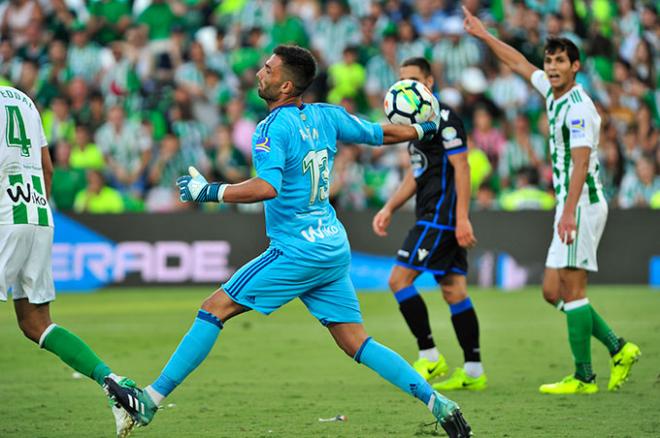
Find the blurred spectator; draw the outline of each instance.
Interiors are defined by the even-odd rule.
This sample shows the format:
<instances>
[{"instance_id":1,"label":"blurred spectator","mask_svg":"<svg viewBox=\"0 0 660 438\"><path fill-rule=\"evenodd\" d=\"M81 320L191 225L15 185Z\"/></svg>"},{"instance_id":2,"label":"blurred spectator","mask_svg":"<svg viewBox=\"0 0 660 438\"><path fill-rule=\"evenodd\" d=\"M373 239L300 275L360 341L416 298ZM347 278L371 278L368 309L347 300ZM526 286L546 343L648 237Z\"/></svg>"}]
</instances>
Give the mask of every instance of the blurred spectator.
<instances>
[{"instance_id":1,"label":"blurred spectator","mask_svg":"<svg viewBox=\"0 0 660 438\"><path fill-rule=\"evenodd\" d=\"M131 17L130 2L123 0L96 0L89 2L88 7L90 18L89 22L91 34L94 34L94 40L104 45L121 39L122 35L130 25L132 21Z\"/></svg>"},{"instance_id":2,"label":"blurred spectator","mask_svg":"<svg viewBox=\"0 0 660 438\"><path fill-rule=\"evenodd\" d=\"M555 200L554 196L538 188L538 173L535 168L531 167L520 168L516 176L515 190L503 194L500 198L500 204L502 209L506 211L527 210L552 210L555 204Z\"/></svg>"},{"instance_id":3,"label":"blurred spectator","mask_svg":"<svg viewBox=\"0 0 660 438\"><path fill-rule=\"evenodd\" d=\"M402 20L397 24L399 41L398 48L398 59L403 60L415 57L422 57L427 59L431 59L431 52L430 45L425 39L420 39L413 25L407 20Z\"/></svg>"},{"instance_id":4,"label":"blurred spectator","mask_svg":"<svg viewBox=\"0 0 660 438\"><path fill-rule=\"evenodd\" d=\"M309 46L309 39L303 23L301 19L287 13L288 0L274 0L272 12L273 14L273 22L269 32L270 42L266 48L267 53L271 51L278 45L283 44L293 44L308 48Z\"/></svg>"},{"instance_id":5,"label":"blurred spectator","mask_svg":"<svg viewBox=\"0 0 660 438\"><path fill-rule=\"evenodd\" d=\"M43 21L43 12L37 0L11 0L5 10L0 27L1 35L9 36L12 40L12 44L16 47L23 45L26 41L27 36L26 32L31 23L38 25Z\"/></svg>"},{"instance_id":6,"label":"blurred spectator","mask_svg":"<svg viewBox=\"0 0 660 438\"><path fill-rule=\"evenodd\" d=\"M546 152L546 147L544 138L531 132L528 118L523 114L518 114L513 122L513 132L509 139L505 142L504 150L498 164L498 172L501 186L504 188L511 187L510 178L515 175L522 169L532 167L537 173L544 168L547 161ZM535 179L537 183L540 182L538 174Z\"/></svg>"},{"instance_id":7,"label":"blurred spectator","mask_svg":"<svg viewBox=\"0 0 660 438\"><path fill-rule=\"evenodd\" d=\"M132 192L140 196L145 189L144 172L149 161L151 153L151 140L139 123L125 119L124 110L119 106L113 106L108 112L107 122L99 128L96 134L95 142L103 152L111 185L125 192Z\"/></svg>"},{"instance_id":8,"label":"blurred spectator","mask_svg":"<svg viewBox=\"0 0 660 438\"><path fill-rule=\"evenodd\" d=\"M170 133L165 135L161 142L157 152L149 167L148 176L148 180L152 188L146 198L146 206L148 211L157 212L173 211L185 207L178 200L179 195L175 182L179 176L187 174L189 166L194 163L181 149L179 139L176 135Z\"/></svg>"},{"instance_id":9,"label":"blurred spectator","mask_svg":"<svg viewBox=\"0 0 660 438\"><path fill-rule=\"evenodd\" d=\"M87 184L86 188L77 193L74 203L74 211L77 213L87 213L96 214L121 213L125 211L124 202L120 193L116 190L106 185L105 181L101 172L96 170L88 170L86 173Z\"/></svg>"},{"instance_id":10,"label":"blurred spectator","mask_svg":"<svg viewBox=\"0 0 660 438\"><path fill-rule=\"evenodd\" d=\"M74 168L70 165L71 147L69 143L63 140L58 142L54 148L55 155L52 181L51 188L51 200L57 209L63 211L72 211L76 195L85 188L86 184L85 170L78 168Z\"/></svg>"},{"instance_id":11,"label":"blurred spectator","mask_svg":"<svg viewBox=\"0 0 660 438\"><path fill-rule=\"evenodd\" d=\"M471 36L465 34L463 28L463 23L461 18L454 16L445 20L444 25L444 37L434 46L432 58L436 66L436 71L440 72L439 77L442 86L454 85L458 81L465 70L470 67L479 65L482 61L482 57L479 45Z\"/></svg>"},{"instance_id":12,"label":"blurred spectator","mask_svg":"<svg viewBox=\"0 0 660 438\"><path fill-rule=\"evenodd\" d=\"M366 77L366 71L364 67L358 63L358 52L357 48L353 46L348 46L344 51L342 61L333 65L329 69L329 79L331 88L328 94L328 102L338 104L345 98L356 98L362 89L364 85Z\"/></svg>"},{"instance_id":13,"label":"blurred spectator","mask_svg":"<svg viewBox=\"0 0 660 438\"><path fill-rule=\"evenodd\" d=\"M446 25L449 17L444 10L445 6L445 0L416 0L415 3L416 12L411 16L411 21L416 31L419 35L430 43L434 43L440 40L443 32L446 32Z\"/></svg>"},{"instance_id":14,"label":"blurred spectator","mask_svg":"<svg viewBox=\"0 0 660 438\"><path fill-rule=\"evenodd\" d=\"M372 58L367 65L367 79L365 89L368 99L370 107L377 113L382 115L382 104L384 96L389 87L398 80L399 61L397 58L397 38L395 34L387 34L383 36L380 48L381 52Z\"/></svg>"},{"instance_id":15,"label":"blurred spectator","mask_svg":"<svg viewBox=\"0 0 660 438\"><path fill-rule=\"evenodd\" d=\"M64 140L71 143L74 139L75 133L75 123L69 112L69 104L65 97L57 96L53 98L50 109L43 112L42 117L42 122L48 143L52 148L59 140Z\"/></svg>"},{"instance_id":16,"label":"blurred spectator","mask_svg":"<svg viewBox=\"0 0 660 438\"><path fill-rule=\"evenodd\" d=\"M233 143L230 129L226 126L219 126L215 132L214 141L215 147L211 151L211 155L214 173L218 180L229 183L236 183L241 182L249 178L250 174L250 169L248 161L242 152L237 149Z\"/></svg>"},{"instance_id":17,"label":"blurred spectator","mask_svg":"<svg viewBox=\"0 0 660 438\"><path fill-rule=\"evenodd\" d=\"M56 40L50 44L48 52L48 62L41 67L39 75L39 84L36 98L38 103L45 106L49 105L53 97L63 95L66 91L66 84L74 77L67 63L67 47L64 42Z\"/></svg>"},{"instance_id":18,"label":"blurred spectator","mask_svg":"<svg viewBox=\"0 0 660 438\"><path fill-rule=\"evenodd\" d=\"M21 38L25 41L21 44L17 44L13 43L14 48L16 48L16 54L20 59L32 61L38 64L40 67L48 62L48 48L45 41L45 37L41 31L41 22L36 20L28 23L27 27L23 32Z\"/></svg>"},{"instance_id":19,"label":"blurred spectator","mask_svg":"<svg viewBox=\"0 0 660 438\"><path fill-rule=\"evenodd\" d=\"M50 2L52 9L48 13L46 19L46 25L51 30L53 39L69 42L71 29L76 23L76 12L70 9L69 8L65 0L53 0Z\"/></svg>"},{"instance_id":20,"label":"blurred spectator","mask_svg":"<svg viewBox=\"0 0 660 438\"><path fill-rule=\"evenodd\" d=\"M359 28L359 24L353 16L347 14L342 0L328 0L326 4L326 12L315 24L314 31L312 34L312 47L316 51L318 60L326 66L333 64L339 61L346 46L351 45L357 45L360 39Z\"/></svg>"},{"instance_id":21,"label":"blurred spectator","mask_svg":"<svg viewBox=\"0 0 660 438\"><path fill-rule=\"evenodd\" d=\"M529 97L528 88L524 80L517 75L504 63L499 63L499 73L492 82L489 88L489 94L494 102L505 114L508 120L512 120L522 109L527 102Z\"/></svg>"},{"instance_id":22,"label":"blurred spectator","mask_svg":"<svg viewBox=\"0 0 660 438\"><path fill-rule=\"evenodd\" d=\"M646 156L641 156L636 163L635 172L630 172L624 176L621 187L618 199L618 203L621 208L644 207L648 207L654 194L660 191L660 177L656 171L656 165L654 157Z\"/></svg>"},{"instance_id":23,"label":"blurred spectator","mask_svg":"<svg viewBox=\"0 0 660 438\"><path fill-rule=\"evenodd\" d=\"M248 160L251 164L252 139L251 138L256 128L256 123L246 114L244 101L240 97L230 101L227 107L227 125L232 129L232 142L236 147Z\"/></svg>"},{"instance_id":24,"label":"blurred spectator","mask_svg":"<svg viewBox=\"0 0 660 438\"><path fill-rule=\"evenodd\" d=\"M92 142L89 130L86 125L77 125L75 131L75 141L71 149L69 162L71 167L75 169L88 169L103 170L105 166L105 162L103 154L98 146Z\"/></svg>"},{"instance_id":25,"label":"blurred spectator","mask_svg":"<svg viewBox=\"0 0 660 438\"><path fill-rule=\"evenodd\" d=\"M20 59L15 55L15 51L10 40L8 38L2 37L0 40L0 79L6 81L10 84L15 82L20 78L22 66Z\"/></svg>"},{"instance_id":26,"label":"blurred spectator","mask_svg":"<svg viewBox=\"0 0 660 438\"><path fill-rule=\"evenodd\" d=\"M174 12L169 2L165 0L151 0L150 4L144 9L136 19L136 23L146 26L148 30L148 38L152 41L166 40L170 38L172 27L179 21L179 17Z\"/></svg>"},{"instance_id":27,"label":"blurred spectator","mask_svg":"<svg viewBox=\"0 0 660 438\"><path fill-rule=\"evenodd\" d=\"M485 152L493 168L497 169L501 158L505 150L506 140L501 130L494 126L493 121L493 117L486 107L480 106L474 111L473 128L472 136L476 147Z\"/></svg>"},{"instance_id":28,"label":"blurred spectator","mask_svg":"<svg viewBox=\"0 0 660 438\"><path fill-rule=\"evenodd\" d=\"M610 140L605 139L601 144L599 161L601 162L600 175L604 195L609 203L616 198L617 190L621 183L624 172L624 162L619 148L615 142Z\"/></svg>"}]
</instances>

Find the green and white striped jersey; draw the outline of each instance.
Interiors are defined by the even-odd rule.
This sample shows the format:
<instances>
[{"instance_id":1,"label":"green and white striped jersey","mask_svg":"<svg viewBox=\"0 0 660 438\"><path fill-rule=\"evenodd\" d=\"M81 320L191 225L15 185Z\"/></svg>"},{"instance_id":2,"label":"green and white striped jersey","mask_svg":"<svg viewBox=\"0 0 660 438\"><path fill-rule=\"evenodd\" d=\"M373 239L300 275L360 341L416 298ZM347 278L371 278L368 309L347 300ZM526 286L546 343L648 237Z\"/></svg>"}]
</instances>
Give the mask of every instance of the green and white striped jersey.
<instances>
[{"instance_id":1,"label":"green and white striped jersey","mask_svg":"<svg viewBox=\"0 0 660 438\"><path fill-rule=\"evenodd\" d=\"M31 99L22 92L12 87L0 87L0 225L15 224L32 224L53 227L52 214L47 200L41 159L42 149L47 143L39 113Z\"/></svg>"},{"instance_id":2,"label":"green and white striped jersey","mask_svg":"<svg viewBox=\"0 0 660 438\"><path fill-rule=\"evenodd\" d=\"M553 172L553 184L559 205L563 205L567 197L573 165L571 158L571 148L587 146L591 148L588 170L580 201L592 204L604 200L599 174L598 149L601 119L592 101L578 84L560 97L555 99L552 93L551 85L547 76L542 70L536 70L531 77L531 84L546 98L546 107L549 124L549 143Z\"/></svg>"}]
</instances>

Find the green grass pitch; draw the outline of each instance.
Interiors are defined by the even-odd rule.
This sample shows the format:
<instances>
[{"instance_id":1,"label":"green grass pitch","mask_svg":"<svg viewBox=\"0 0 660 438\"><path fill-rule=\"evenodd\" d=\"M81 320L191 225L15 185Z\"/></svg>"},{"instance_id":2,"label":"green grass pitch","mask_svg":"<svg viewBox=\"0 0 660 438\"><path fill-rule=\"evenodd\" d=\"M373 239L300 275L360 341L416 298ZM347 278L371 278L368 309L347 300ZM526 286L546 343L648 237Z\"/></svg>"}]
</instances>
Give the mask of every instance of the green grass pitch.
<instances>
[{"instance_id":1,"label":"green grass pitch","mask_svg":"<svg viewBox=\"0 0 660 438\"><path fill-rule=\"evenodd\" d=\"M422 406L340 352L327 333L296 301L267 318L252 312L228 322L210 356L165 403L174 405L159 412L153 424L134 433L136 437L384 437L445 436L434 431L431 414ZM551 397L537 393L538 385L564 377L573 370L563 315L542 302L538 288L512 293L471 288L481 325L483 359L491 385L485 392L448 394L459 402L477 437L660 437L660 292L644 287L591 287L590 300L619 334L639 344L644 354L620 393L607 393L608 357L605 348L593 340L593 359L601 392L593 396ZM118 374L130 376L143 386L154 379L193 320L197 307L210 290L198 289L108 290L88 295L60 295L52 307L53 319L85 339ZM100 388L88 379L72 379L72 372L50 353L41 351L22 337L16 325L11 304L0 305L0 437L114 437L114 422ZM360 295L367 330L373 336L411 360L416 354L415 344L390 294L364 293ZM461 355L449 319L448 310L438 292L424 293L431 314L435 339L452 367L461 363ZM320 423L317 418L339 415L347 415L348 422Z\"/></svg>"}]
</instances>

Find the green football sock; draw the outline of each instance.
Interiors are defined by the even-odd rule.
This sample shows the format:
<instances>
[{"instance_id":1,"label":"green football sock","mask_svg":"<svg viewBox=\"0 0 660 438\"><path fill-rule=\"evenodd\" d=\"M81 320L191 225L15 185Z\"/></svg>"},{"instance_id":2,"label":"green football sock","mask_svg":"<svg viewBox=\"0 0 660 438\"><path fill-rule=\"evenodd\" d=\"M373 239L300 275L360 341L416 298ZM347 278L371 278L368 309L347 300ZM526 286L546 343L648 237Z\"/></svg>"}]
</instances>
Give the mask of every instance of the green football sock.
<instances>
[{"instance_id":1,"label":"green football sock","mask_svg":"<svg viewBox=\"0 0 660 438\"><path fill-rule=\"evenodd\" d=\"M89 346L76 335L61 327L54 324L47 329L40 342L41 347L55 354L65 363L75 370L91 378L101 385L103 385L103 379L111 373L110 369L94 352Z\"/></svg>"},{"instance_id":2,"label":"green football sock","mask_svg":"<svg viewBox=\"0 0 660 438\"><path fill-rule=\"evenodd\" d=\"M592 335L596 338L608 348L610 355L614 355L619 351L621 346L620 340L609 326L595 310L593 306L589 305L592 317L593 324Z\"/></svg>"},{"instance_id":3,"label":"green football sock","mask_svg":"<svg viewBox=\"0 0 660 438\"><path fill-rule=\"evenodd\" d=\"M592 331L593 322L590 307L587 299L570 302L565 304L564 308L567 318L569 341L576 367L575 377L586 382L592 380L593 376L591 361L591 349L590 342Z\"/></svg>"}]
</instances>

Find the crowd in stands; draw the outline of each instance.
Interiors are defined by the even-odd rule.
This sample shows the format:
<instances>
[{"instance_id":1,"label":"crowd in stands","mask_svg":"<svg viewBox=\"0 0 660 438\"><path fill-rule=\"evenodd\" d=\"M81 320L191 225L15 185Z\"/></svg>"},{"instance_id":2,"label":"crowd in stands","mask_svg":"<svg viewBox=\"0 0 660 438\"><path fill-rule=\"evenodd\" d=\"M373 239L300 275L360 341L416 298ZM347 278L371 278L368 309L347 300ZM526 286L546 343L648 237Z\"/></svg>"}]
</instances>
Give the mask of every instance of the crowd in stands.
<instances>
[{"instance_id":1,"label":"crowd in stands","mask_svg":"<svg viewBox=\"0 0 660 438\"><path fill-rule=\"evenodd\" d=\"M311 49L319 60L320 74L304 98L309 101L328 101L373 121L383 121L383 93L398 79L398 63L411 56L424 56L433 64L439 99L455 109L468 129L474 208L514 210L526 208L551 209L554 204L547 140L548 123L542 98L524 80L497 63L486 48L463 31L461 4L483 19L492 30L542 69L544 39L549 36L567 36L582 49L582 69L577 79L597 105L603 121L600 139L601 179L611 207L660 207L660 26L656 1L636 0L234 0L11 0L0 3L0 85L11 85L30 95L39 106L55 169L52 200L57 210L78 212L173 211L188 207L179 202L173 181L192 164L210 178L233 183L252 177L251 143L256 124L269 112L256 91L256 72L276 45L291 42ZM337 209L379 208L393 192L410 163L405 145L376 148L344 144L336 155L331 197Z\"/></svg>"}]
</instances>

